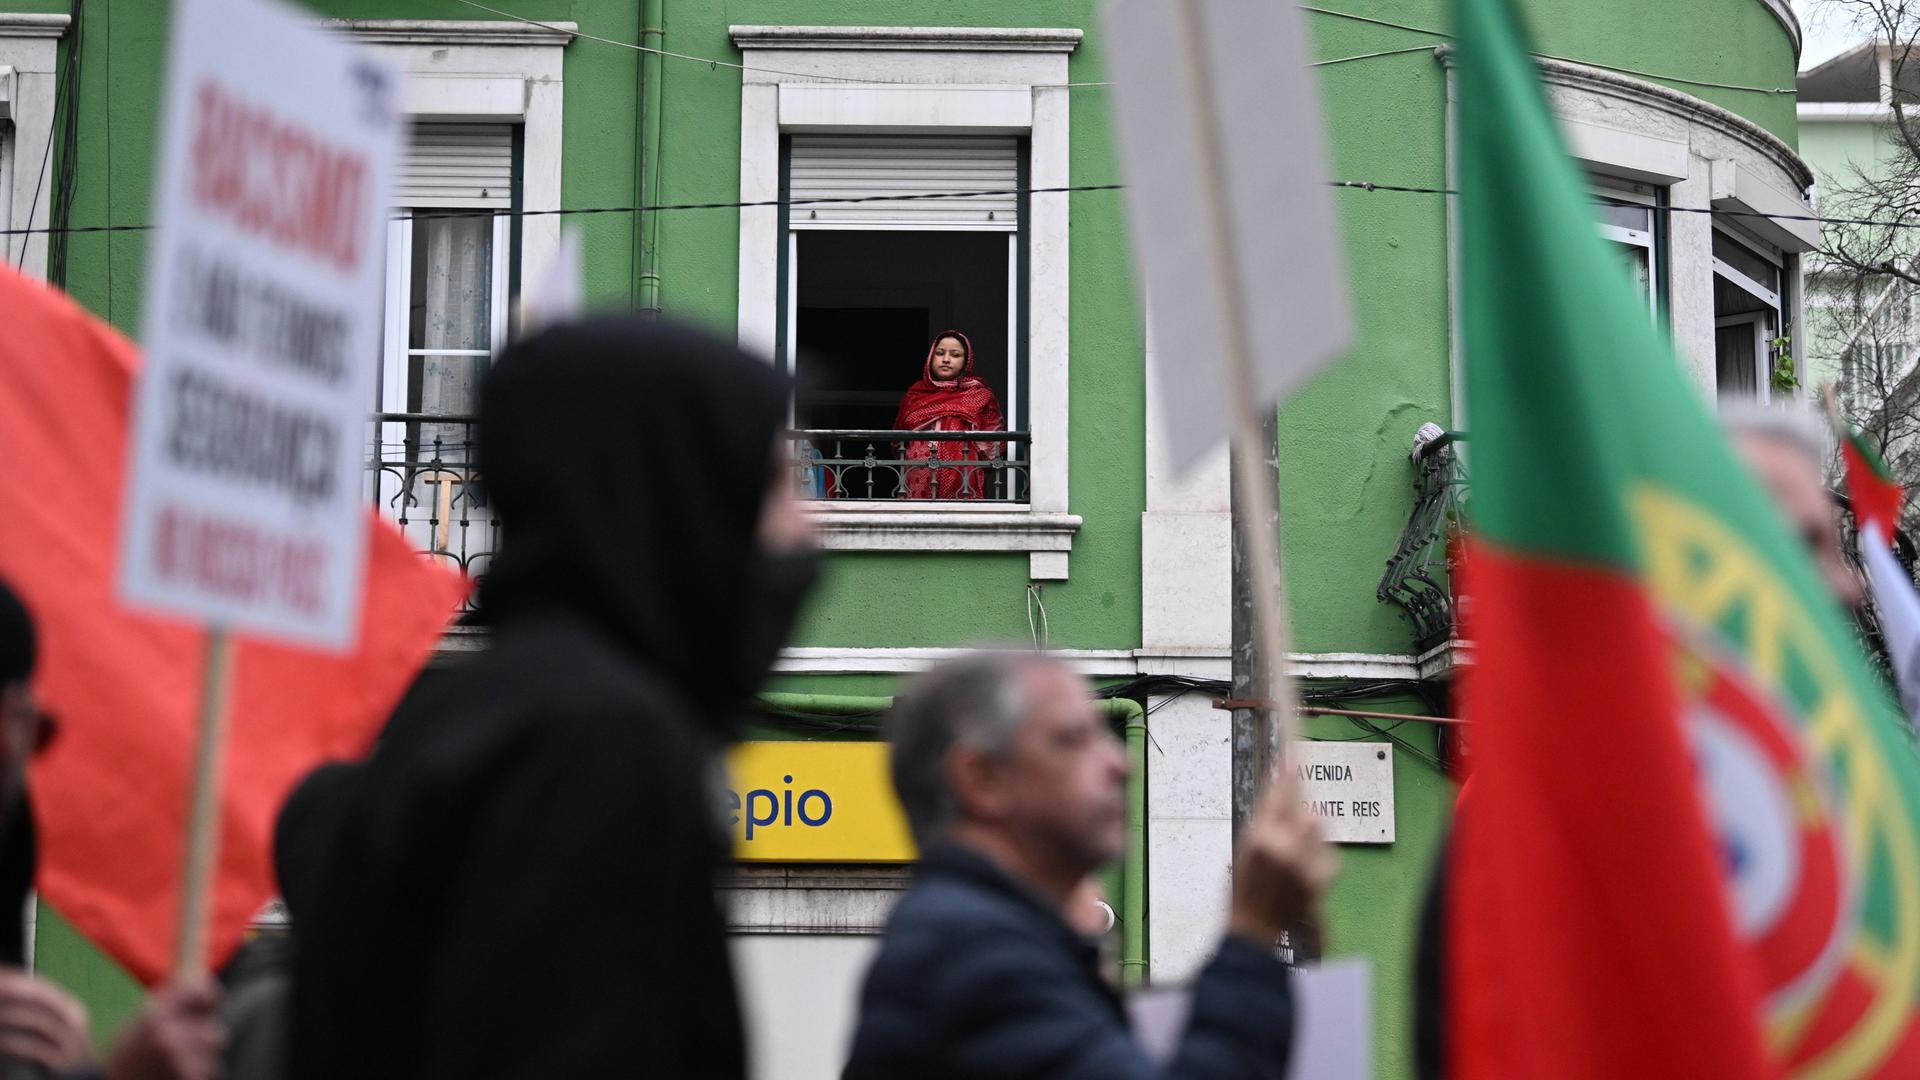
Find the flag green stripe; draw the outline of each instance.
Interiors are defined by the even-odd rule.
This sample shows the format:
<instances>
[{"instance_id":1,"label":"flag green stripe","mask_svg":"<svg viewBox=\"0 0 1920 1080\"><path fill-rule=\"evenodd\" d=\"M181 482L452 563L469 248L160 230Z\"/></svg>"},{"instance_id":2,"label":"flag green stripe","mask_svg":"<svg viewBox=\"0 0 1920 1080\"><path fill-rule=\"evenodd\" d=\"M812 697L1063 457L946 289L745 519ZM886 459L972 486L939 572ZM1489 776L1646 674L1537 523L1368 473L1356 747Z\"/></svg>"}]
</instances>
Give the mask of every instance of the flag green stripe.
<instances>
[{"instance_id":1,"label":"flag green stripe","mask_svg":"<svg viewBox=\"0 0 1920 1080\"><path fill-rule=\"evenodd\" d=\"M1462 300L1475 525L1489 539L1511 549L1555 553L1574 560L1633 568L1638 562L1621 502L1623 483L1634 470L1622 409L1629 382L1655 379L1664 393L1690 396L1657 335L1645 302L1629 287L1624 268L1597 236L1586 180L1565 152L1517 18L1500 0L1460 4L1459 139Z\"/></svg>"}]
</instances>

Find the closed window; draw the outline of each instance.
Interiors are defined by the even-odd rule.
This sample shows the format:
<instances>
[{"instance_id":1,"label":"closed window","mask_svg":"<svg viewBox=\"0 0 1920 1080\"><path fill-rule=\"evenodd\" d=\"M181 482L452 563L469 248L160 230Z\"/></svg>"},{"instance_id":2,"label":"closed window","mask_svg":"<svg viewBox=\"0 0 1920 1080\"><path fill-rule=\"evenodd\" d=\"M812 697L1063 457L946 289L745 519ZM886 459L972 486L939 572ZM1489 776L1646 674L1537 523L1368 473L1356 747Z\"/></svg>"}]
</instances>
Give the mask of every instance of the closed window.
<instances>
[{"instance_id":1,"label":"closed window","mask_svg":"<svg viewBox=\"0 0 1920 1080\"><path fill-rule=\"evenodd\" d=\"M388 228L385 335L380 367L374 496L421 550L476 574L485 568L474 563L492 552L492 519L478 485L472 482L479 386L494 353L506 342L512 206L514 186L514 130L507 124L415 124L396 186L397 215Z\"/></svg>"}]
</instances>

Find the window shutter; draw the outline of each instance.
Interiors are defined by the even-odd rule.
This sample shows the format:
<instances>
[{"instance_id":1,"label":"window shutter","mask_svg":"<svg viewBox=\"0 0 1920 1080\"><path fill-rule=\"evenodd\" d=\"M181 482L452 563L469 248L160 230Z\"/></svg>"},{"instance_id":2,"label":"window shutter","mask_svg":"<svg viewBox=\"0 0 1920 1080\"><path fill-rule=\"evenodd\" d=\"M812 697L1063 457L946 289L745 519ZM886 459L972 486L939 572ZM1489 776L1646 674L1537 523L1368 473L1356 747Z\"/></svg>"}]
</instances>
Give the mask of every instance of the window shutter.
<instances>
[{"instance_id":1,"label":"window shutter","mask_svg":"<svg viewBox=\"0 0 1920 1080\"><path fill-rule=\"evenodd\" d=\"M512 163L511 126L503 124L417 123L412 128L409 142L396 184L394 204L401 207L466 208L509 208L511 201Z\"/></svg>"},{"instance_id":2,"label":"window shutter","mask_svg":"<svg viewBox=\"0 0 1920 1080\"><path fill-rule=\"evenodd\" d=\"M794 135L790 144L789 225L795 229L943 230L948 229L1015 231L1017 224L1018 141L1010 137L943 137L864 135L833 136ZM970 197L839 203L831 200L879 196L934 194L977 191L998 193Z\"/></svg>"}]
</instances>

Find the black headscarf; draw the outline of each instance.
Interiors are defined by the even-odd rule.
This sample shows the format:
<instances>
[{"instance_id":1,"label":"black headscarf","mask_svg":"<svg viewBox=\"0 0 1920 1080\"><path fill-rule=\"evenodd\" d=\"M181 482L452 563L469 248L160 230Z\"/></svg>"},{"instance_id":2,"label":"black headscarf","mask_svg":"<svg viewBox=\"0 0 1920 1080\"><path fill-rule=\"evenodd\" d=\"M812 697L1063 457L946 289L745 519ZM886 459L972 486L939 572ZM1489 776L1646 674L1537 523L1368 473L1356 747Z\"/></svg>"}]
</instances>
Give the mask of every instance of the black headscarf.
<instances>
[{"instance_id":1,"label":"black headscarf","mask_svg":"<svg viewBox=\"0 0 1920 1080\"><path fill-rule=\"evenodd\" d=\"M37 639L30 615L19 597L4 581L0 581L0 686L27 680L35 668L37 653Z\"/></svg>"},{"instance_id":2,"label":"black headscarf","mask_svg":"<svg viewBox=\"0 0 1920 1080\"><path fill-rule=\"evenodd\" d=\"M485 382L480 411L482 476L503 526L502 547L482 580L482 617L502 630L523 614L562 609L588 618L698 703L729 704L752 690L734 657L736 638L754 598L758 522L774 466L772 447L787 412L785 379L729 342L705 332L635 316L596 318L547 330L507 349Z\"/></svg>"},{"instance_id":3,"label":"black headscarf","mask_svg":"<svg viewBox=\"0 0 1920 1080\"><path fill-rule=\"evenodd\" d=\"M33 886L37 860L36 827L23 781L0 783L0 965L19 967L24 964L24 930L17 916L23 911L25 900ZM20 598L4 581L0 581L0 689L29 680L37 662L37 638L32 619ZM24 770L24 763L0 763L0 767Z\"/></svg>"}]
</instances>

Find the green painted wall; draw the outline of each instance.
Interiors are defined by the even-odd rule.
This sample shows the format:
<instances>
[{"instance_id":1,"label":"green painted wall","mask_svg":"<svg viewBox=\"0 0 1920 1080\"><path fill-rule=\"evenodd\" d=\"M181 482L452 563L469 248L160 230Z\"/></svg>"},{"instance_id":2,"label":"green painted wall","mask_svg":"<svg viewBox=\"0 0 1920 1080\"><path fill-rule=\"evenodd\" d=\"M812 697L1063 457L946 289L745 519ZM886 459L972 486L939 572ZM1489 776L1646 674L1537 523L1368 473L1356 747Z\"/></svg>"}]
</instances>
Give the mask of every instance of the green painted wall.
<instances>
[{"instance_id":1,"label":"green painted wall","mask_svg":"<svg viewBox=\"0 0 1920 1080\"><path fill-rule=\"evenodd\" d=\"M1394 845L1348 845L1340 848L1340 874L1326 904L1326 956L1363 955L1372 961L1376 1077L1413 1076L1414 1001L1411 995L1419 918L1454 799L1455 785L1428 762L1402 749L1393 749L1396 839ZM1309 738L1383 741L1343 718L1317 717L1307 719L1303 731ZM1434 726L1409 722L1392 731L1428 755L1438 752ZM1422 714L1428 706L1409 699L1397 702L1371 702L1359 707L1377 711Z\"/></svg>"},{"instance_id":2,"label":"green painted wall","mask_svg":"<svg viewBox=\"0 0 1920 1080\"><path fill-rule=\"evenodd\" d=\"M1336 195L1359 331L1352 354L1282 411L1284 551L1298 649L1405 654L1412 645L1405 619L1373 599L1378 577L1406 517L1413 475L1405 454L1420 422L1449 423L1446 211L1442 196L1339 191ZM1044 596L1056 648L1131 648L1141 644L1140 513L1145 509L1143 352L1130 276L1128 239L1117 193L1082 193L1071 197L1071 508L1087 521L1072 554L1071 581L1047 584ZM1542 52L1654 73L1671 86L1741 113L1792 143L1793 97L1679 81L1790 88L1795 64L1784 30L1759 0L1522 0ZM801 645L925 647L1027 639L1025 556L873 554L837 555L824 595L799 632ZM1451 785L1415 755L1396 750L1396 845L1343 850L1345 869L1328 909L1330 950L1374 957L1380 1076L1409 1076L1409 979L1415 915L1452 797ZM147 221L166 5L156 0L88 0L73 225ZM1445 178L1445 74L1429 51L1320 67L1335 174L1344 179L1439 188ZM736 61L729 24L780 23L1075 26L1087 35L1068 63L1073 82L1105 79L1093 0L664 0L666 49ZM581 38L566 49L563 205L576 208L635 204L636 52ZM738 195L739 72L665 60L658 195L663 202L729 201ZM664 212L657 227L665 311L731 332L736 318L738 211ZM145 243L139 233L73 236L68 286L81 301L127 330L138 326ZM114 1023L134 996L128 983L53 915L41 925L43 969L86 993L102 1026ZM616 307L630 303L635 221L628 215L574 218L584 235L589 296ZM1106 90L1087 87L1071 94L1071 181L1079 185L1117 180ZM1322 14L1309 16L1316 58L1333 59L1444 41L1441 35ZM626 42L639 40L638 0L489 0L530 18L575 20L584 32ZM328 16L356 18L494 18L450 0L327 0L309 5ZM1450 27L1445 0L1321 0L1365 18L1443 32ZM779 678L776 689L859 695L892 693L891 677ZM1313 720L1308 733L1331 739L1360 734L1343 720ZM0 0L4 10L64 10L50 0ZM1434 732L1412 723L1397 732L1431 752Z\"/></svg>"},{"instance_id":3,"label":"green painted wall","mask_svg":"<svg viewBox=\"0 0 1920 1080\"><path fill-rule=\"evenodd\" d=\"M1805 122L1800 129L1800 153L1815 173L1822 188L1830 188L1834 181L1845 182L1854 175L1852 170L1857 167L1866 169L1870 175L1876 175L1896 153L1888 138L1886 126L1867 120L1829 121Z\"/></svg>"}]
</instances>

